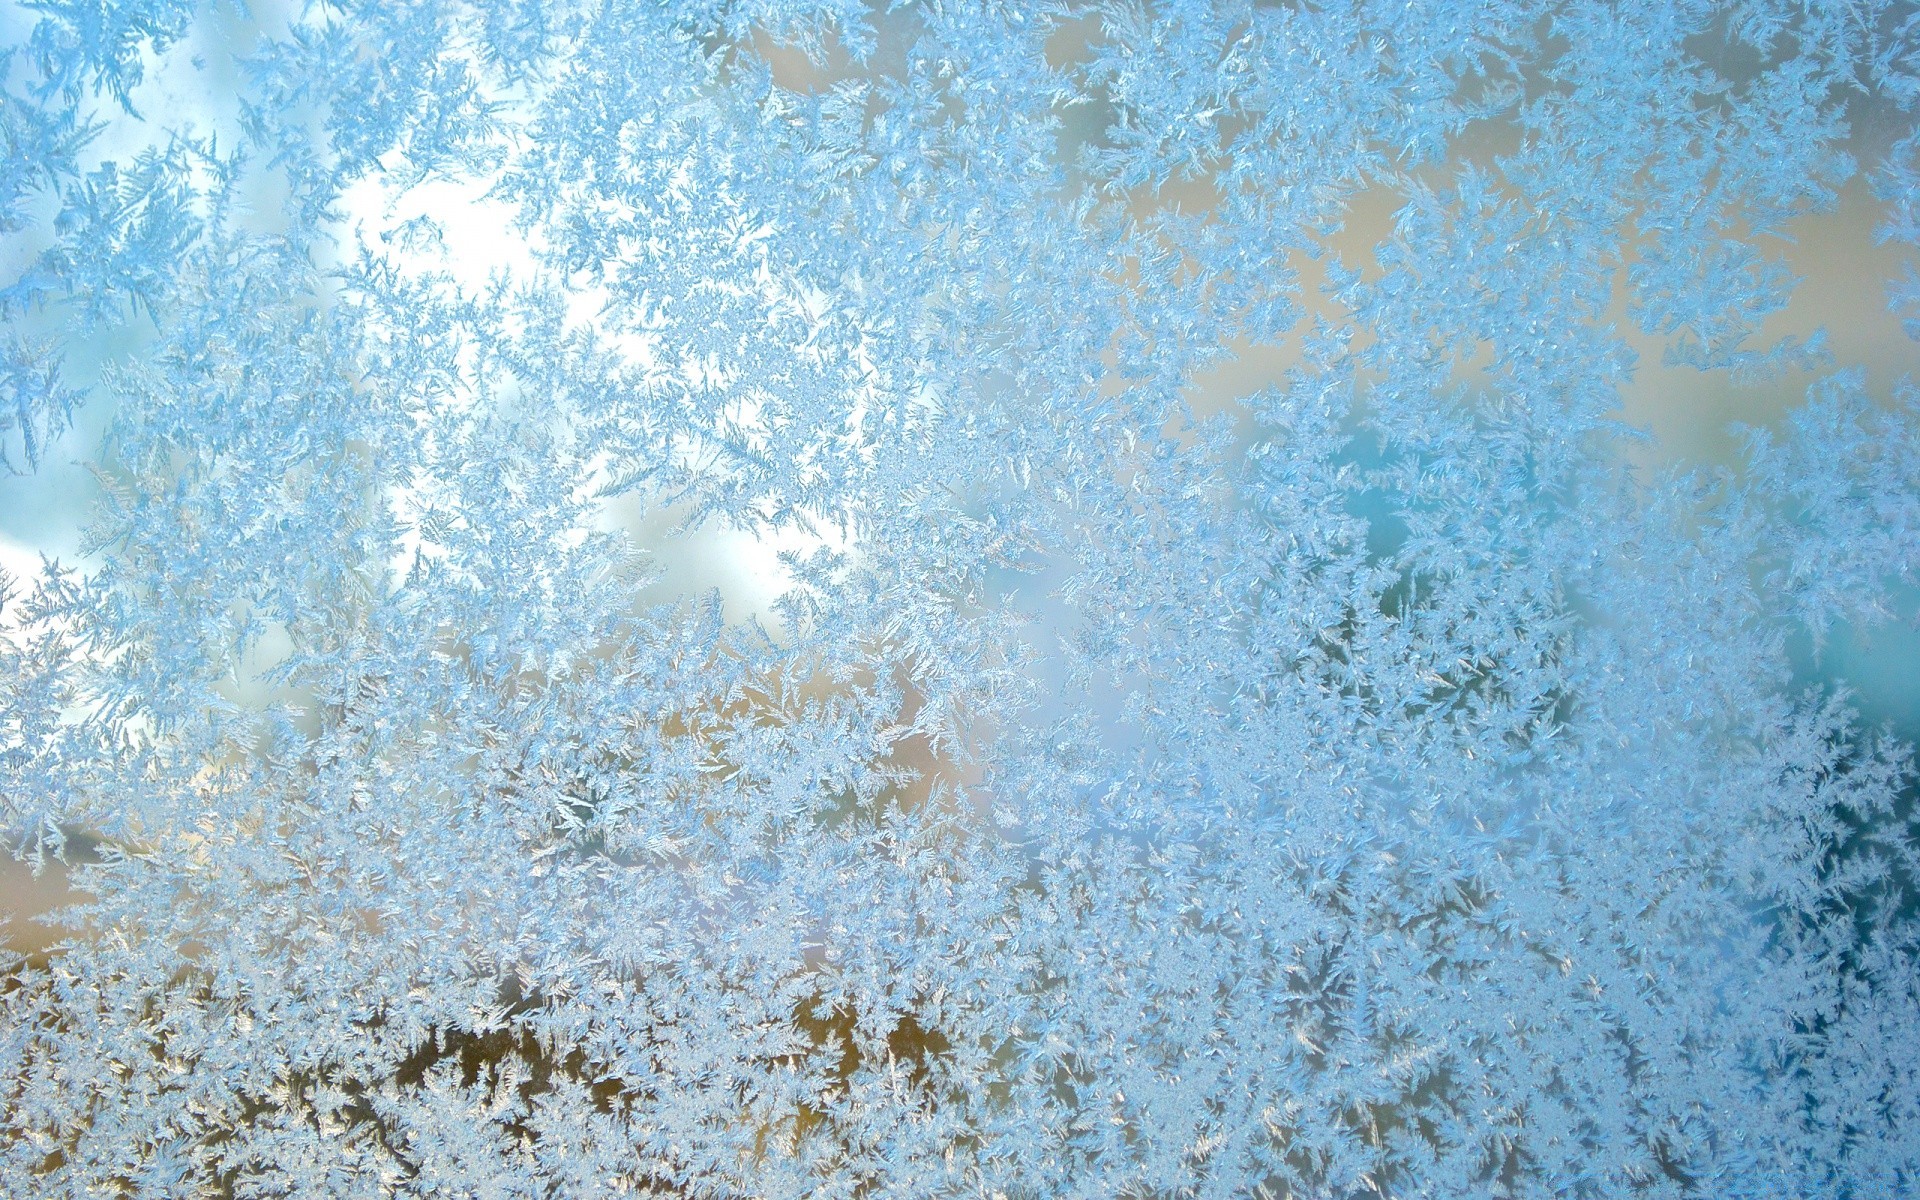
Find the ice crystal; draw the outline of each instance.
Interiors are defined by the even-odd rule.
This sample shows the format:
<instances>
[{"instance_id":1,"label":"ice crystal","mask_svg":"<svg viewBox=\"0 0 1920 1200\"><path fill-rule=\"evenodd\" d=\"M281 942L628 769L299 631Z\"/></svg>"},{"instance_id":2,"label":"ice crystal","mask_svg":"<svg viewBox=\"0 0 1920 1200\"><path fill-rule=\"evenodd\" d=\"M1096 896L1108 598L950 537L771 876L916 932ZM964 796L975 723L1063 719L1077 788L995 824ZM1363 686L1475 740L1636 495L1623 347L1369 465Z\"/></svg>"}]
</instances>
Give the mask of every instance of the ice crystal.
<instances>
[{"instance_id":1,"label":"ice crystal","mask_svg":"<svg viewBox=\"0 0 1920 1200\"><path fill-rule=\"evenodd\" d=\"M1796 294L1782 234L1870 184L1890 278L1914 255L1920 20L1891 0L1430 0L561 2L38 0L5 9L0 77L0 450L22 497L55 443L84 455L98 487L79 556L8 580L0 616L0 810L14 853L71 886L50 946L2 960L0 1183L16 1196L1881 1197L1920 1188L1920 954L1910 752L1808 677L1800 648L1909 610L1920 567L1920 397L1769 323ZM1667 367L1741 379L1818 378L1793 419L1752 434L1738 470L1638 472L1621 398L1650 346Z\"/></svg>"}]
</instances>

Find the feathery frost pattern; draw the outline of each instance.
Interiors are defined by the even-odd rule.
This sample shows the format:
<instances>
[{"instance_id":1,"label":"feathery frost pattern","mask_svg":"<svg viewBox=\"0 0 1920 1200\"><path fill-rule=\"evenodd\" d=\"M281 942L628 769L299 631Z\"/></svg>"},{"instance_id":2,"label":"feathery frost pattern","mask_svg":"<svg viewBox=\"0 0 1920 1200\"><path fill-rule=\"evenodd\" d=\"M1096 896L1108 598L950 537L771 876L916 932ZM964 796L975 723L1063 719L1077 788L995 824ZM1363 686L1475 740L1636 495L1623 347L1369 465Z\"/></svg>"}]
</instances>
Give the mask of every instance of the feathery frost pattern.
<instances>
[{"instance_id":1,"label":"feathery frost pattern","mask_svg":"<svg viewBox=\"0 0 1920 1200\"><path fill-rule=\"evenodd\" d=\"M13 853L71 888L40 943L0 952L0 1190L17 1197L1493 1197L1895 1197L1920 1190L1920 861L1910 749L1797 668L1794 647L1911 616L1920 567L1920 389L1878 387L1822 339L1768 331L1796 288L1780 234L1860 189L1878 209L1893 312L1920 330L1920 16L1891 0L1110 0L541 0L32 1L0 10L0 448L16 498L78 454L98 483L80 554L7 577L0 613L0 822ZM1701 377L1818 379L1792 418L1753 434L1738 469L1641 471L1621 399L1647 348ZM1281 363L1251 387L1207 385L1254 360ZM1353 213L1386 197L1393 216L1377 237Z\"/></svg>"}]
</instances>

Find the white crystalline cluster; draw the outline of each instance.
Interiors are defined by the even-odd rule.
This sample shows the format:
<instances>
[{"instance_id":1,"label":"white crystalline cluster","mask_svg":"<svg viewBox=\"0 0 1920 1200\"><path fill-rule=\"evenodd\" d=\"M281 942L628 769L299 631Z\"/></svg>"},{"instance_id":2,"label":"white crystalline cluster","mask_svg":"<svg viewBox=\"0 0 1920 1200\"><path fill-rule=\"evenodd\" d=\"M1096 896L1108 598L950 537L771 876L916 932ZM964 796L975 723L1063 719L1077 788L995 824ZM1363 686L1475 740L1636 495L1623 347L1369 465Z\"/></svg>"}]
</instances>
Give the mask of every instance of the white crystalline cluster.
<instances>
[{"instance_id":1,"label":"white crystalline cluster","mask_svg":"<svg viewBox=\"0 0 1920 1200\"><path fill-rule=\"evenodd\" d=\"M1908 751L1797 670L1790 646L1900 614L1920 573L1920 395L1768 325L1795 288L1780 233L1870 186L1891 278L1920 238L1920 17L1892 0L904 0L882 10L848 0L284 0L33 0L0 18L0 432L14 498L57 485L41 463L71 424L105 413L100 440L67 433L98 481L80 557L13 576L0 612L0 830L72 890L47 943L0 953L0 1191L10 1196L931 1197L1890 1197L1920 1190L1920 862ZM1636 473L1623 399L1647 345L1701 378L1818 378L1804 406L1720 474ZM1919 321L1911 277L1890 302Z\"/></svg>"}]
</instances>

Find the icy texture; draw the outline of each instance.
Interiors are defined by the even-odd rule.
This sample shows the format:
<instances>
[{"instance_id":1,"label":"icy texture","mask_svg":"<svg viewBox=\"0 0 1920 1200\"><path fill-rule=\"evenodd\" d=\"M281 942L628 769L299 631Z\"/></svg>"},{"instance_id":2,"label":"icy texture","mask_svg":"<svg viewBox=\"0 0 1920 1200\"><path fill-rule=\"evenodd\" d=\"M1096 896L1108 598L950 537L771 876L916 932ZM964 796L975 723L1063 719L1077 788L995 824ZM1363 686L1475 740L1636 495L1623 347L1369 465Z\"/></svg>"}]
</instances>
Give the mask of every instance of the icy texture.
<instances>
[{"instance_id":1,"label":"icy texture","mask_svg":"<svg viewBox=\"0 0 1920 1200\"><path fill-rule=\"evenodd\" d=\"M41 0L7 10L0 427L8 466L28 471L87 405L113 406L85 559L14 581L0 620L0 815L16 849L80 889L51 953L10 957L0 1007L0 1190L14 1196L1894 1197L1920 1187L1920 1009L1909 752L1795 677L1788 645L1896 613L1920 566L1920 401L1839 365L1737 474L1633 476L1618 413L1635 324L1681 364L1753 378L1822 362L1822 345L1761 336L1795 283L1770 235L1868 175L1894 262L1920 236L1920 141L1854 161L1848 105L1904 115L1920 104L1920 24L1887 1L1089 3L526 3L358 0L252 13L167 0ZM754 560L772 605L725 599L665 559L704 538ZM1195 381L1264 346L1295 363L1278 385L1202 405ZM1389 193L1398 213L1379 246L1341 242L1349 201Z\"/></svg>"}]
</instances>

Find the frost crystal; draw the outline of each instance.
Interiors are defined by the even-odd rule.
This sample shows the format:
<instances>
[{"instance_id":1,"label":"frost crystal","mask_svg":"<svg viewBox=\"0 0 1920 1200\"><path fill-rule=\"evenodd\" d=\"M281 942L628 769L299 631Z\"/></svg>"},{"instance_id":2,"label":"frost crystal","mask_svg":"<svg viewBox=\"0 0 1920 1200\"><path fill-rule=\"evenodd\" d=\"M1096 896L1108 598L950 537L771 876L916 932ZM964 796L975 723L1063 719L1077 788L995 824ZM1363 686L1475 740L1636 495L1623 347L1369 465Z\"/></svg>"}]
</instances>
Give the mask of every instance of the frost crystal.
<instances>
[{"instance_id":1,"label":"frost crystal","mask_svg":"<svg viewBox=\"0 0 1920 1200\"><path fill-rule=\"evenodd\" d=\"M40 0L0 8L0 446L8 505L50 489L54 445L85 457L97 487L79 554L7 580L0 610L0 821L15 855L71 887L53 929L0 953L0 1190L14 1196L1383 1197L1892 1197L1920 1188L1920 857L1909 750L1808 675L1803 648L1909 611L1920 571L1920 396L1771 321L1796 295L1786 234L1849 197L1877 207L1893 312L1920 329L1920 17L1892 0L1213 0L539 2ZM1622 397L1656 363L1671 378L1816 379L1807 402L1722 472L1648 471Z\"/></svg>"}]
</instances>

